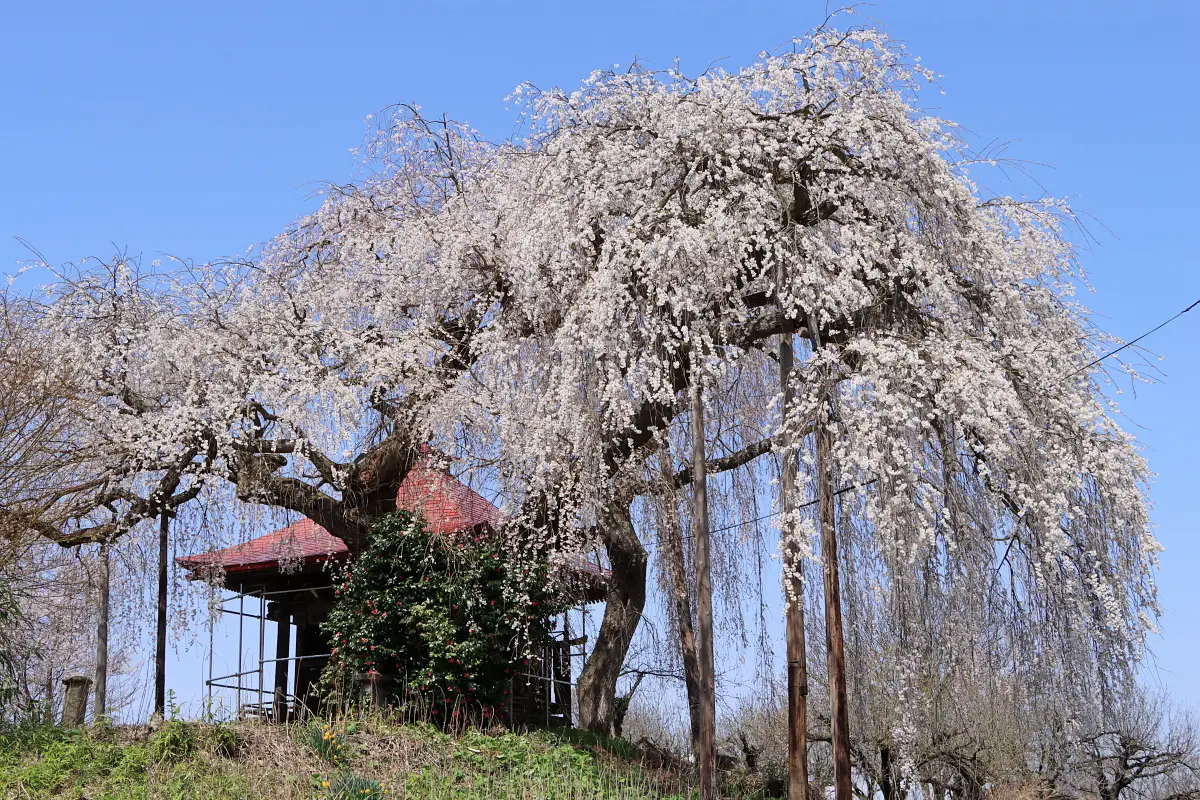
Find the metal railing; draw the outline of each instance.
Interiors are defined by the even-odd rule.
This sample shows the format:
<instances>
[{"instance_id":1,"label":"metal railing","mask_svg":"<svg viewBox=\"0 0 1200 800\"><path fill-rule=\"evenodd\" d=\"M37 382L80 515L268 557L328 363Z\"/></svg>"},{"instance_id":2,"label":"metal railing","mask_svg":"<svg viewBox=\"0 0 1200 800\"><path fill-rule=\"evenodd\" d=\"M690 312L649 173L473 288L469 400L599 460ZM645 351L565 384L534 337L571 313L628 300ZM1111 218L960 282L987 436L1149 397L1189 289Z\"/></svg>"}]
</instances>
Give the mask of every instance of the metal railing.
<instances>
[{"instance_id":1,"label":"metal railing","mask_svg":"<svg viewBox=\"0 0 1200 800\"><path fill-rule=\"evenodd\" d=\"M264 684L266 664L272 664L277 671L281 665L308 660L332 658L332 653L311 654L268 658L265 652L265 637L267 598L305 593L335 587L325 586L273 591L248 591L240 584L237 594L219 602L219 611L238 618L238 647L237 672L213 677L213 634L210 622L209 677L205 682L207 707L212 708L214 688L236 692L236 708L239 717L253 716L269 720L274 719L278 695L276 690L267 690ZM537 672L531 670L520 672L510 678L507 708L509 722L514 721L514 700L519 679L540 683L539 691L522 693L522 701L535 701L535 708L526 710L521 721L534 722L528 711L538 711L545 725L560 724L574 725L576 683L572 679L574 658L586 657L587 625L585 610L582 636L571 638L570 625L552 633L541 649L541 658L536 661ZM258 650L257 667L244 669L245 623L247 619L258 621ZM304 700L290 692L283 694L287 707L285 716L300 715L308 710ZM248 596L260 599L258 613L246 613L244 600ZM236 610L224 606L235 599L239 602ZM250 695L255 700L243 702L243 695ZM247 682L242 679L255 675L258 679ZM289 624L277 619L277 624Z\"/></svg>"},{"instance_id":2,"label":"metal railing","mask_svg":"<svg viewBox=\"0 0 1200 800\"><path fill-rule=\"evenodd\" d=\"M218 605L219 614L235 616L238 620L237 647L237 672L219 676L213 676L213 628L210 620L209 643L209 676L205 683L205 695L207 707L211 710L213 702L212 689L224 689L236 692L236 707L240 716L243 708L260 708L274 703L275 690L270 691L271 701L266 702L265 671L267 664L274 664L277 669L281 663L331 657L330 653L268 658L265 652L265 633L267 618L267 598L306 593L335 588L331 585L272 591L248 589L240 584L234 597L223 598ZM258 621L258 650L257 667L245 670L244 655L247 619ZM259 599L258 613L246 613L245 600L247 596ZM255 702L243 703L243 694L248 694L257 698ZM257 682L244 683L243 678L257 674ZM226 608L226 604L236 599L238 603L237 609ZM279 624L291 624L281 621L275 621ZM232 679L236 683L226 683Z\"/></svg>"}]
</instances>

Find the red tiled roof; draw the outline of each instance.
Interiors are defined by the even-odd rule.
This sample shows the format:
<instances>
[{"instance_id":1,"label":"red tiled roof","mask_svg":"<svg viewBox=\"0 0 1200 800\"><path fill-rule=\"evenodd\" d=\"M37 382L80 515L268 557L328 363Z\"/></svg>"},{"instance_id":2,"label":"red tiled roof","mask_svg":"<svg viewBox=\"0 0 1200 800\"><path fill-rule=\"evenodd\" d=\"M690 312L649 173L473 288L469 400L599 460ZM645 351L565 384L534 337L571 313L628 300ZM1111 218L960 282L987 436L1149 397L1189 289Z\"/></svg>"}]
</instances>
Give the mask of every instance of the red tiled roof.
<instances>
[{"instance_id":1,"label":"red tiled roof","mask_svg":"<svg viewBox=\"0 0 1200 800\"><path fill-rule=\"evenodd\" d=\"M427 455L406 477L399 487L397 498L398 508L419 512L432 532L446 534L485 526L498 527L502 518L500 510L476 492L452 476L446 469L437 467Z\"/></svg>"},{"instance_id":2,"label":"red tiled roof","mask_svg":"<svg viewBox=\"0 0 1200 800\"><path fill-rule=\"evenodd\" d=\"M498 527L502 518L499 509L436 464L434 455L424 448L426 454L409 473L399 488L396 502L399 508L420 513L431 531L444 534L487 526ZM176 558L178 565L190 570L218 565L227 572L252 570L279 564L298 564L343 557L349 552L343 541L309 519L304 519L283 528L240 544L205 553Z\"/></svg>"},{"instance_id":3,"label":"red tiled roof","mask_svg":"<svg viewBox=\"0 0 1200 800\"><path fill-rule=\"evenodd\" d=\"M348 550L343 541L309 519L302 520L275 531L240 544L205 553L179 557L175 561L186 569L195 570L210 566L219 566L227 572L251 570L278 565L308 563L332 558L337 559L347 556Z\"/></svg>"}]
</instances>

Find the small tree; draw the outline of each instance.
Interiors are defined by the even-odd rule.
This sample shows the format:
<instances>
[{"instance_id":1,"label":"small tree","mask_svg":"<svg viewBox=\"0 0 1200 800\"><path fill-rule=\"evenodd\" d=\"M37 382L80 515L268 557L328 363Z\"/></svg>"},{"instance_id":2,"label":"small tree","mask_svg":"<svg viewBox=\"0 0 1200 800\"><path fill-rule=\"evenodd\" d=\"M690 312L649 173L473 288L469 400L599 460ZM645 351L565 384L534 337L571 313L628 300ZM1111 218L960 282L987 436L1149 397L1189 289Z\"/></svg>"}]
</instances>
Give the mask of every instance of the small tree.
<instances>
[{"instance_id":1,"label":"small tree","mask_svg":"<svg viewBox=\"0 0 1200 800\"><path fill-rule=\"evenodd\" d=\"M371 671L393 679L397 690L411 691L429 699L435 716L475 708L488 717L507 699L509 681L520 676L534 646L544 640L550 616L563 611L552 594L547 564L512 553L500 536L488 532L442 535L429 532L420 518L407 512L398 512L379 519L360 556L347 565L336 590L337 602L321 629L329 637L333 656L325 676L328 684Z\"/></svg>"},{"instance_id":2,"label":"small tree","mask_svg":"<svg viewBox=\"0 0 1200 800\"><path fill-rule=\"evenodd\" d=\"M1172 710L1166 697L1149 694L1139 690L1122 699L1119 708L1108 715L1106 723L1080 737L1077 758L1069 782L1079 795L1096 797L1102 800L1121 800L1125 798L1152 798L1156 800L1195 800L1200 797L1200 738L1194 714Z\"/></svg>"}]
</instances>

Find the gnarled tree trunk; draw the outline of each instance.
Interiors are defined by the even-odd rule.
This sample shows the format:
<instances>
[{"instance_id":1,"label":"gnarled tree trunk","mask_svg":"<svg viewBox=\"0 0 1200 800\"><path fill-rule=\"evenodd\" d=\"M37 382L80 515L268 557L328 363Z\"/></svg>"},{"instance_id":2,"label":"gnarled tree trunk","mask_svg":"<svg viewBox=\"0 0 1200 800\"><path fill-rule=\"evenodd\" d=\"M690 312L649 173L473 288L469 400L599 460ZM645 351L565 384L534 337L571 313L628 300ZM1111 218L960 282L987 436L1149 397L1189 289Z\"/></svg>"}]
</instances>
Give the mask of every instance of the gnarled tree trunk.
<instances>
[{"instance_id":1,"label":"gnarled tree trunk","mask_svg":"<svg viewBox=\"0 0 1200 800\"><path fill-rule=\"evenodd\" d=\"M577 686L581 727L602 735L612 735L616 712L616 688L621 669L643 612L646 598L647 554L633 526L628 499L621 499L612 506L600 523L612 573L605 601L605 610L595 645L580 675Z\"/></svg>"}]
</instances>

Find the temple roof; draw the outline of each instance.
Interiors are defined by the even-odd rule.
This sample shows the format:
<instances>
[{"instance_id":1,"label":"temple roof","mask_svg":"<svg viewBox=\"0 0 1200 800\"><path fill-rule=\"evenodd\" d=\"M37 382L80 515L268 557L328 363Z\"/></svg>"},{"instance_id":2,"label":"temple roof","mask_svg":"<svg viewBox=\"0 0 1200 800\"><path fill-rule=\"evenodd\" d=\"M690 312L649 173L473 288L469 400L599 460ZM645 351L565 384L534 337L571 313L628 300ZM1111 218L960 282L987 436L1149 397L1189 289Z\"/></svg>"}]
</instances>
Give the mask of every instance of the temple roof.
<instances>
[{"instance_id":1,"label":"temple roof","mask_svg":"<svg viewBox=\"0 0 1200 800\"><path fill-rule=\"evenodd\" d=\"M274 581L294 582L295 568L345 559L350 553L344 542L310 519L303 519L275 531L239 544L203 553L177 557L176 563L190 572L189 579L201 578L209 567L224 572L227 588L235 589L243 577L258 581L271 575ZM443 534L498 528L504 518L497 507L449 473L441 455L423 446L423 456L399 486L396 507L421 514L429 530ZM585 583L589 599L603 598L602 586L610 576L609 571L581 556L568 556L558 562L576 582ZM257 573L252 579L247 573Z\"/></svg>"},{"instance_id":2,"label":"temple roof","mask_svg":"<svg viewBox=\"0 0 1200 800\"><path fill-rule=\"evenodd\" d=\"M249 571L278 565L297 564L345 557L349 551L343 541L309 519L303 519L283 528L236 545L204 553L178 557L176 563L188 570L197 570L217 565L226 572Z\"/></svg>"},{"instance_id":3,"label":"temple roof","mask_svg":"<svg viewBox=\"0 0 1200 800\"><path fill-rule=\"evenodd\" d=\"M423 448L425 454L410 471L398 489L397 508L420 513L430 531L442 534L499 526L503 516L498 508L438 465L433 452ZM217 565L226 572L250 571L277 565L299 564L345 557L349 552L344 542L310 519L303 519L285 527L243 543L205 553L178 557L175 562L186 569L195 570Z\"/></svg>"},{"instance_id":4,"label":"temple roof","mask_svg":"<svg viewBox=\"0 0 1200 800\"><path fill-rule=\"evenodd\" d=\"M485 526L497 529L503 516L497 507L473 490L452 476L447 469L436 467L431 456L427 455L409 473L399 487L397 498L397 508L420 513L431 531L437 533L451 533Z\"/></svg>"}]
</instances>

